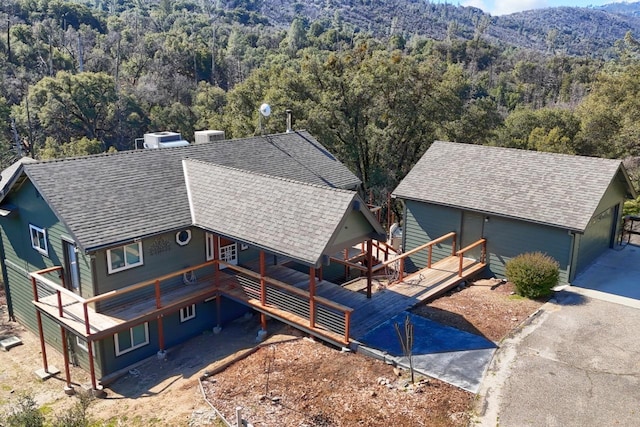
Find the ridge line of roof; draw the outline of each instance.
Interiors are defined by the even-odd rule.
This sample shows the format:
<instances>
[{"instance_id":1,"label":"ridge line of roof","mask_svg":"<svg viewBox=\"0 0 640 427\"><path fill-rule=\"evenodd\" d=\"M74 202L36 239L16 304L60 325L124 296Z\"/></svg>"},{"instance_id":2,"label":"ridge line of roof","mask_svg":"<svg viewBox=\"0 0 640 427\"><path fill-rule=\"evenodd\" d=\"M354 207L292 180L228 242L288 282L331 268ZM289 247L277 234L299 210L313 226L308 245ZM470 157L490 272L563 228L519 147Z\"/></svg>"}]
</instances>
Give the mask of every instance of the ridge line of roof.
<instances>
[{"instance_id":1,"label":"ridge line of roof","mask_svg":"<svg viewBox=\"0 0 640 427\"><path fill-rule=\"evenodd\" d=\"M268 143L274 144L266 137L277 137L294 133L308 141L308 139L299 133L307 131L305 130L296 130L292 132L286 132L264 135L257 135L239 138L225 139L221 141L212 141L200 143L199 144L191 143L189 145L174 147L166 147L155 149L137 149L109 152L60 158L44 159L35 160L28 164L34 165L58 163L95 158L115 157L117 156L132 155L142 153L153 153L159 150L164 152L171 151L186 150L190 147L201 146L212 144L217 144L234 141L244 141L254 139L266 139Z\"/></svg>"},{"instance_id":2,"label":"ridge line of roof","mask_svg":"<svg viewBox=\"0 0 640 427\"><path fill-rule=\"evenodd\" d=\"M194 163L198 163L209 166L233 171L249 175L257 176L273 180L303 185L303 186L317 188L341 193L357 195L357 191L335 187L311 183L267 174L238 168L197 159L186 157L182 159L183 166L187 160L188 161Z\"/></svg>"},{"instance_id":3,"label":"ridge line of roof","mask_svg":"<svg viewBox=\"0 0 640 427\"><path fill-rule=\"evenodd\" d=\"M500 150L512 152L527 153L526 155L573 158L586 159L591 159L600 161L604 161L612 163L622 163L623 159L611 159L602 157L574 154L558 153L545 151L531 150L519 148L488 145L470 143L436 140L431 144L433 145L437 143L441 144L473 147L477 147L483 149Z\"/></svg>"}]
</instances>

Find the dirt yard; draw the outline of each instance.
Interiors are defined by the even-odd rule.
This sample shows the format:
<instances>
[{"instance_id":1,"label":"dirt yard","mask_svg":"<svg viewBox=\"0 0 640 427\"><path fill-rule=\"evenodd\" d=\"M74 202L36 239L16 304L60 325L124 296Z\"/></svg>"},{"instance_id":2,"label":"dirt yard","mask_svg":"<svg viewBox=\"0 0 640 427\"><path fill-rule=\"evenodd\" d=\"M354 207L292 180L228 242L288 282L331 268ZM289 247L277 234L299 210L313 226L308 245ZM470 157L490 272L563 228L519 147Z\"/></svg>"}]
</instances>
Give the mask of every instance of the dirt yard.
<instances>
[{"instance_id":1,"label":"dirt yard","mask_svg":"<svg viewBox=\"0 0 640 427\"><path fill-rule=\"evenodd\" d=\"M384 426L461 426L467 424L474 395L436 380L420 378L416 385L410 385L408 374L376 360L338 350L300 337L297 331L274 322L269 325L271 337L256 350L255 336L259 320L255 317L228 324L220 335L206 333L184 345L170 351L166 361L150 360L106 388L107 397L93 402L88 410L95 426L187 426L222 425L200 390L199 378L203 377L203 388L209 401L230 421L235 421L235 408L242 407L242 416L255 426L339 426L343 425ZM511 285L482 281L414 310L416 314L498 341L515 328L543 303L515 297ZM63 374L41 383L32 372L41 367L41 357L37 338L15 323L7 322L6 307L0 294L0 337L17 334L25 344L0 353L0 414L10 410L21 393L33 394L48 419L53 419L77 400L63 395ZM78 368L72 368L72 379L80 386L88 386L88 375ZM49 349L50 363L62 369L62 356Z\"/></svg>"}]
</instances>

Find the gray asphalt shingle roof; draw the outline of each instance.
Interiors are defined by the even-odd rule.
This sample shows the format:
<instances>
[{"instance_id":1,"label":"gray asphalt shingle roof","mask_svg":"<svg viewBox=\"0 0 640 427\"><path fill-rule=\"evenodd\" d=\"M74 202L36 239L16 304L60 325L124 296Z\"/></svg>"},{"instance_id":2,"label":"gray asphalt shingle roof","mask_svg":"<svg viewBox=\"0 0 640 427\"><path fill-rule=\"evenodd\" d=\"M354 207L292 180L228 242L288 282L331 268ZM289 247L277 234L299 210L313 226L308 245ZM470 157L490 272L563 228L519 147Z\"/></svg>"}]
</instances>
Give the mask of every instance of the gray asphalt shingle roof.
<instances>
[{"instance_id":1,"label":"gray asphalt shingle roof","mask_svg":"<svg viewBox=\"0 0 640 427\"><path fill-rule=\"evenodd\" d=\"M22 166L27 163L32 163L36 161L29 157L22 157L16 161L8 167L0 172L0 201L5 197L7 193L15 182L19 175L22 169Z\"/></svg>"},{"instance_id":2,"label":"gray asphalt shingle roof","mask_svg":"<svg viewBox=\"0 0 640 427\"><path fill-rule=\"evenodd\" d=\"M245 170L321 185L349 188L359 185L360 180L307 133L302 131L289 133L215 142L182 147L132 151L28 164L24 170L38 190L83 249L88 251L191 225L191 220L181 159L192 158Z\"/></svg>"},{"instance_id":3,"label":"gray asphalt shingle roof","mask_svg":"<svg viewBox=\"0 0 640 427\"><path fill-rule=\"evenodd\" d=\"M266 250L317 266L321 264L323 255L341 228L341 224L352 209L354 201L364 207L363 202L355 191L342 190L320 185L315 185L238 170L186 158L183 163L194 225L228 237L248 243Z\"/></svg>"},{"instance_id":4,"label":"gray asphalt shingle roof","mask_svg":"<svg viewBox=\"0 0 640 427\"><path fill-rule=\"evenodd\" d=\"M435 141L419 161L393 192L396 197L455 207L551 225L576 231L584 231L611 182L617 178L628 181L620 160L615 160L467 144Z\"/></svg>"}]
</instances>

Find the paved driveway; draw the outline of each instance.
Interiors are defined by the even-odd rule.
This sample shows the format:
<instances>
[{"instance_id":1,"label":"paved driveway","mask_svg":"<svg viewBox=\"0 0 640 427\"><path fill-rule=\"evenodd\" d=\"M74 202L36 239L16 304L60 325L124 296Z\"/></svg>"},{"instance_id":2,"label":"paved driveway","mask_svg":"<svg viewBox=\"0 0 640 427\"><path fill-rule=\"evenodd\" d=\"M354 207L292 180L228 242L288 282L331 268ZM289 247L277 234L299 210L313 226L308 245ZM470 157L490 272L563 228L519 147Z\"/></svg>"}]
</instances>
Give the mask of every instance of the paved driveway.
<instances>
[{"instance_id":1,"label":"paved driveway","mask_svg":"<svg viewBox=\"0 0 640 427\"><path fill-rule=\"evenodd\" d=\"M557 293L555 301L543 305L541 313L512 338L505 340L494 358L480 390L478 425L507 427L512 426L640 426L640 309L602 300L594 299L569 290Z\"/></svg>"},{"instance_id":2,"label":"paved driveway","mask_svg":"<svg viewBox=\"0 0 640 427\"><path fill-rule=\"evenodd\" d=\"M585 295L591 295L597 298L608 297L604 295L599 295L591 292L602 292L609 294L609 298L626 298L640 301L640 246L630 244L623 248L609 249L573 281L572 285L578 288Z\"/></svg>"}]
</instances>

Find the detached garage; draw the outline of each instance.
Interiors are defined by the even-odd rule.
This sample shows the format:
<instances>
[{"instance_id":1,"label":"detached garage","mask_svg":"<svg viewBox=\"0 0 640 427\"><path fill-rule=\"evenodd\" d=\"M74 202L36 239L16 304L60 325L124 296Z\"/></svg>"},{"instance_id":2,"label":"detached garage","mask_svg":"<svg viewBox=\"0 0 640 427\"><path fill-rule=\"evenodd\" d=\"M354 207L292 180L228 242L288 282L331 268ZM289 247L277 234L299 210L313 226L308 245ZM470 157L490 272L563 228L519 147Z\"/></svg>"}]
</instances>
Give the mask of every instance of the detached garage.
<instances>
[{"instance_id":1,"label":"detached garage","mask_svg":"<svg viewBox=\"0 0 640 427\"><path fill-rule=\"evenodd\" d=\"M615 244L620 228L623 201L636 195L621 161L615 160L436 141L394 191L392 195L404 202L403 249L408 251L452 231L457 233L457 248L463 247L482 238L487 239L487 262L491 274L503 277L506 262L521 253L539 251L550 255L560 263L561 281L570 282L596 258ZM433 253L434 261L451 253L451 246L441 245ZM422 253L412 260L417 265L424 265Z\"/></svg>"}]
</instances>

